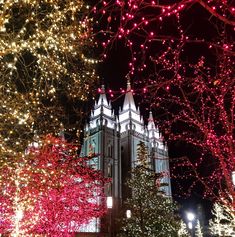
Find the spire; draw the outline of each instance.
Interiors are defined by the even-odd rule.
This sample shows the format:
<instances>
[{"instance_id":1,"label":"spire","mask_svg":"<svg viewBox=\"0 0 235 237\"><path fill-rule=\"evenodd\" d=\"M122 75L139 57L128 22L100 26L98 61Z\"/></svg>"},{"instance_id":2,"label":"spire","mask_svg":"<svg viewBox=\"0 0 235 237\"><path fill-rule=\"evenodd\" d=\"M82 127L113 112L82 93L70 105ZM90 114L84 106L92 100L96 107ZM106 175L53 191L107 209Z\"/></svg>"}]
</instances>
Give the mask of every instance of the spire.
<instances>
[{"instance_id":1,"label":"spire","mask_svg":"<svg viewBox=\"0 0 235 237\"><path fill-rule=\"evenodd\" d=\"M152 140L160 139L160 135L159 132L158 127L156 127L153 117L152 111L150 111L149 115L147 128L149 132L149 138Z\"/></svg>"},{"instance_id":2,"label":"spire","mask_svg":"<svg viewBox=\"0 0 235 237\"><path fill-rule=\"evenodd\" d=\"M100 96L98 101L97 106L104 105L108 106L108 103L105 92L105 88L104 85L102 85L100 90L99 93L100 91Z\"/></svg>"},{"instance_id":3,"label":"spire","mask_svg":"<svg viewBox=\"0 0 235 237\"><path fill-rule=\"evenodd\" d=\"M149 114L149 119L147 120L152 121L153 121L153 117L152 112L151 110Z\"/></svg>"},{"instance_id":4,"label":"spire","mask_svg":"<svg viewBox=\"0 0 235 237\"><path fill-rule=\"evenodd\" d=\"M129 129L132 129L141 134L145 133L144 132L144 123L140 115L140 111L137 109L135 104L130 82L129 78L127 78L127 90L125 96L123 107L122 111L119 114L119 119L121 128L120 132L122 133L122 132L126 131L127 127Z\"/></svg>"},{"instance_id":5,"label":"spire","mask_svg":"<svg viewBox=\"0 0 235 237\"><path fill-rule=\"evenodd\" d=\"M156 128L153 117L152 111L150 111L148 121L148 130L153 130L151 129L155 130Z\"/></svg>"},{"instance_id":6,"label":"spire","mask_svg":"<svg viewBox=\"0 0 235 237\"><path fill-rule=\"evenodd\" d=\"M93 110L91 114L90 121L90 127L88 128L92 129L98 126L97 125L97 124L101 124L106 126L110 128L114 128L115 123L114 119L114 115L112 111L111 103L108 102L105 92L105 88L103 84L100 89L97 91L100 93L98 101L95 105Z\"/></svg>"},{"instance_id":7,"label":"spire","mask_svg":"<svg viewBox=\"0 0 235 237\"><path fill-rule=\"evenodd\" d=\"M137 110L136 107L133 96L133 92L132 91L130 81L128 77L127 84L127 89L125 97L123 106L123 110L126 110L131 109L135 111Z\"/></svg>"}]
</instances>

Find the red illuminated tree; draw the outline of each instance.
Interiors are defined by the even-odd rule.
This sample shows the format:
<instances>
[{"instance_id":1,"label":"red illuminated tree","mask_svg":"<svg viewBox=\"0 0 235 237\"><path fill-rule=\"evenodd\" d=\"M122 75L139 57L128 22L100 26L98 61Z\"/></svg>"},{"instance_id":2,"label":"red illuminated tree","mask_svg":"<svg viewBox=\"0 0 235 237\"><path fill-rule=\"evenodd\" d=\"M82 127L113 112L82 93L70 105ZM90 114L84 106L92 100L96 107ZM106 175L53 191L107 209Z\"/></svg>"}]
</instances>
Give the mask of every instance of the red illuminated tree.
<instances>
[{"instance_id":1,"label":"red illuminated tree","mask_svg":"<svg viewBox=\"0 0 235 237\"><path fill-rule=\"evenodd\" d=\"M101 217L106 211L104 203L104 186L107 181L102 177L101 173L88 167L86 158L79 158L76 154L76 148L58 139L48 136L38 148L34 146L29 148L25 157L19 157L15 163L12 162L1 167L0 186L0 206L1 222L0 233L3 234L9 233L15 236L26 236L40 234L47 236L73 236L76 231L84 224L88 223L91 219Z\"/></svg>"},{"instance_id":2,"label":"red illuminated tree","mask_svg":"<svg viewBox=\"0 0 235 237\"><path fill-rule=\"evenodd\" d=\"M192 184L187 190L191 191L198 183L203 184L205 196L209 196L231 204L235 207L235 194L231 176L235 168L235 135L234 118L235 106L234 49L235 9L230 0L221 1L211 0L151 1L146 0L132 1L119 1L103 1L92 9L98 16L101 11L103 23L107 26L98 33L103 33L104 58L109 57L109 49L119 41L129 51L130 59L128 63L129 69L128 73L137 84L135 92L140 93L145 103L149 104L158 116L158 121L163 132L169 140L191 145L191 149L196 150L196 159L178 159L175 169L184 167L185 177L181 174L181 178L190 177Z\"/></svg>"},{"instance_id":3,"label":"red illuminated tree","mask_svg":"<svg viewBox=\"0 0 235 237\"><path fill-rule=\"evenodd\" d=\"M192 181L191 186L187 188L190 193L199 183L204 185L204 195L208 197L212 197L231 204L234 206L234 186L232 182L232 173L235 169L235 147L234 134L235 91L234 68L234 61L228 55L221 53L218 57L215 66L211 67L207 58L203 57L199 58L197 63L193 64L187 63L180 65L187 72L191 71L189 77L177 70L176 77L168 79L166 77L162 78L161 83L153 82L149 91L152 97L151 102L152 108L164 114L162 122L162 128L170 140L183 144L190 144L192 150L196 151L196 156L192 159L187 158L176 161L175 169L177 174L184 167L185 174L180 173L181 179L190 177ZM166 69L169 73L171 69Z\"/></svg>"},{"instance_id":4,"label":"red illuminated tree","mask_svg":"<svg viewBox=\"0 0 235 237\"><path fill-rule=\"evenodd\" d=\"M234 31L235 27L235 8L230 0L225 0L221 1L215 0L187 0L159 1L139 0L135 1L131 0L126 1L122 0L114 1L107 1L101 0L98 4L93 7L93 13L98 18L97 22L99 33L103 35L102 44L104 47L104 59L109 55L109 50L117 41L121 41L130 52L130 59L129 64L130 74L134 75L138 72L145 72L152 68L155 60L164 60L167 52L178 47L184 50L186 45L188 46L201 44L210 49L220 49L234 55L233 42L231 35ZM230 31L230 38L227 42L218 38L223 34L227 34ZM165 64L171 59L166 57Z\"/></svg>"}]
</instances>

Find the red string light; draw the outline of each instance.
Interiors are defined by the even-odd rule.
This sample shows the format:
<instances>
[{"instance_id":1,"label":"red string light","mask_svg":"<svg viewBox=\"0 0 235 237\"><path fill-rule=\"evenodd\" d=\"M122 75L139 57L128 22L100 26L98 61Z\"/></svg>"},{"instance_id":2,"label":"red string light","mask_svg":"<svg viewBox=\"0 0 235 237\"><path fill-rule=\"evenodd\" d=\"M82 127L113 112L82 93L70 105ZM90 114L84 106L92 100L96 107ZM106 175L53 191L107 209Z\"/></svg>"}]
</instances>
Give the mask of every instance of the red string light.
<instances>
[{"instance_id":1,"label":"red string light","mask_svg":"<svg viewBox=\"0 0 235 237\"><path fill-rule=\"evenodd\" d=\"M235 23L234 8L230 1L202 0L188 0L174 1L168 4L163 4L159 1L136 0L120 1L105 3L106 15L102 15L102 19L110 17L103 45L105 45L104 53L105 57L109 54L109 47L114 45L115 41L122 40L131 53L131 58L128 63L130 77L134 75L138 77L137 83L139 83L135 92L145 94L144 103L149 103L154 110L163 112L162 128L171 141L181 140L197 148L199 154L195 161L185 160L178 164L183 167L191 169L190 173L184 174L183 178L189 177L194 178L188 191L192 191L199 182L205 186L204 195L226 199L235 206L234 199L235 195L230 173L235 170L234 109L235 102L234 55L234 40L233 36ZM203 176L200 171L205 167L207 158L214 165L207 176ZM123 90L111 92L113 95L127 92ZM146 94L144 88L149 89ZM100 9L98 4L96 9Z\"/></svg>"}]
</instances>

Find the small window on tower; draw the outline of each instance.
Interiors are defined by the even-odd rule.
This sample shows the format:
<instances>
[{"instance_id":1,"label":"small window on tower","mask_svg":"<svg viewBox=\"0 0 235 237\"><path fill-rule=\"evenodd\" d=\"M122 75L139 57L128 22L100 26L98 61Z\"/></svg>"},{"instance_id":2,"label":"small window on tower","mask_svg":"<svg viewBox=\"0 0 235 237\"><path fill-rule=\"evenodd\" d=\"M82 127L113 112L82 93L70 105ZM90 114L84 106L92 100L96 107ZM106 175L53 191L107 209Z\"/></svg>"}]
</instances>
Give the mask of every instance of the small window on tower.
<instances>
[{"instance_id":1,"label":"small window on tower","mask_svg":"<svg viewBox=\"0 0 235 237\"><path fill-rule=\"evenodd\" d=\"M108 148L108 156L109 158L113 156L113 148L111 144Z\"/></svg>"},{"instance_id":2,"label":"small window on tower","mask_svg":"<svg viewBox=\"0 0 235 237\"><path fill-rule=\"evenodd\" d=\"M112 165L110 163L108 166L107 175L108 177L112 177Z\"/></svg>"}]
</instances>

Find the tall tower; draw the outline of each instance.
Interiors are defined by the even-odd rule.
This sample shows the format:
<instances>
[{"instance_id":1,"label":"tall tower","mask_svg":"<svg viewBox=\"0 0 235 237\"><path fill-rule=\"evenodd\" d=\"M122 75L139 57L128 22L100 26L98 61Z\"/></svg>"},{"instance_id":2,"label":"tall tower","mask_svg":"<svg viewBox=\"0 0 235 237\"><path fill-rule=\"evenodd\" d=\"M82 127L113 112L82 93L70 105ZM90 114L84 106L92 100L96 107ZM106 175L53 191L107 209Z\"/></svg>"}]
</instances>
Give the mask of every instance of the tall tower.
<instances>
[{"instance_id":1,"label":"tall tower","mask_svg":"<svg viewBox=\"0 0 235 237\"><path fill-rule=\"evenodd\" d=\"M105 93L105 89L102 85L98 101L95 105L90 117L90 122L85 126L84 137L83 145L81 151L81 156L88 156L92 157L89 162L92 167L96 169L101 170L105 177L111 178L111 181L106 189L106 196L112 196L114 203L114 209L118 209L120 201L121 190L120 189L121 185L120 184L121 180L120 171L120 144L119 127L116 116L115 117L110 104L107 100ZM79 230L82 232L100 232L99 224L101 220L95 219Z\"/></svg>"},{"instance_id":2,"label":"tall tower","mask_svg":"<svg viewBox=\"0 0 235 237\"><path fill-rule=\"evenodd\" d=\"M95 105L90 117L90 123L86 125L85 130L83 147L82 148L81 154L85 156L91 156L97 153L97 157L91 159L90 163L94 168L102 171L105 177L108 177L112 179L111 185L107 188L107 196L111 196L117 199L120 197L120 158L119 160L120 152L120 145L119 126L116 118L113 113L111 106L107 100L105 93L104 85L102 86L98 102Z\"/></svg>"},{"instance_id":3,"label":"tall tower","mask_svg":"<svg viewBox=\"0 0 235 237\"><path fill-rule=\"evenodd\" d=\"M122 191L122 198L126 199L125 198L129 196L129 191L125 185L126 180L129 176L130 169L136 165L137 153L137 146L140 141L144 141L147 147L147 132L144 126L144 122L142 117L140 114L139 108L136 107L131 86L129 80L127 83L127 88L123 105L122 109L119 114L120 134L121 158L120 156L121 161Z\"/></svg>"},{"instance_id":4,"label":"tall tower","mask_svg":"<svg viewBox=\"0 0 235 237\"><path fill-rule=\"evenodd\" d=\"M139 109L136 107L130 83L128 80L127 84L127 88L122 108L117 116L114 115L111 105L106 98L104 85L101 89L98 101L95 105L90 117L90 121L85 127L84 140L81 152L81 156L91 156L97 153L97 157L91 159L90 163L94 168L102 171L105 177L109 177L112 181L106 191L106 196L112 196L114 202L113 209L118 209L122 202L122 200L129 196L129 191L125 185L125 180L129 177L131 169L136 165L137 157L137 146L140 141L144 142L148 151L149 162L156 173L162 173L167 174L162 178L162 182L169 184L164 189L167 196L171 196L171 190L169 172L169 164L168 151L159 131L154 122L152 113L150 113L147 126L145 125Z\"/></svg>"}]
</instances>

